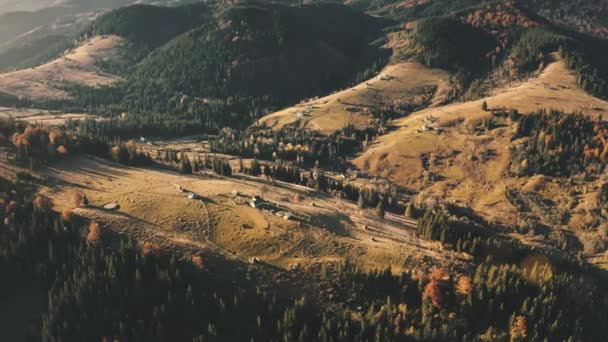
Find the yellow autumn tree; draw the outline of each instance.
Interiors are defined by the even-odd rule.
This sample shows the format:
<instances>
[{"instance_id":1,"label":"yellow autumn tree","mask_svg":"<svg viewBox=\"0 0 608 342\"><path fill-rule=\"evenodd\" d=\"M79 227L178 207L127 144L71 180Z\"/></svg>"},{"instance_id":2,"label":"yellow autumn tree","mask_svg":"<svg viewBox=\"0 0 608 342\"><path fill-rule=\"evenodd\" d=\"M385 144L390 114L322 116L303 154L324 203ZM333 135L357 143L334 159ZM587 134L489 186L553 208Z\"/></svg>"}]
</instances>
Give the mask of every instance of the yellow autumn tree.
<instances>
[{"instance_id":1,"label":"yellow autumn tree","mask_svg":"<svg viewBox=\"0 0 608 342\"><path fill-rule=\"evenodd\" d=\"M527 323L525 317L520 315L516 317L512 324L511 323L510 332L511 340L519 340L524 338L527 337Z\"/></svg>"}]
</instances>

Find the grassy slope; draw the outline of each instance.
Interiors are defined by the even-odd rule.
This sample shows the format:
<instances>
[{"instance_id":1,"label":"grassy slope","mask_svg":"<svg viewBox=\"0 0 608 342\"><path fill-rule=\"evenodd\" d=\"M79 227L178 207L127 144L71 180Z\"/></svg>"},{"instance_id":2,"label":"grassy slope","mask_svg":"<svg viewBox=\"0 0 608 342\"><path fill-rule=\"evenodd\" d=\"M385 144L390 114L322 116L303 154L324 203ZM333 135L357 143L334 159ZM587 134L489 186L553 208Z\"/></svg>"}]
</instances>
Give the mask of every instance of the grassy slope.
<instances>
[{"instance_id":1,"label":"grassy slope","mask_svg":"<svg viewBox=\"0 0 608 342\"><path fill-rule=\"evenodd\" d=\"M353 124L357 129L363 129L369 125L372 118L368 108L384 103L397 103L417 106L430 104L436 96L440 97L443 90L447 89L449 73L438 69L430 69L416 62L405 62L388 66L380 72L393 78L389 80L381 80L376 77L349 88L315 100L311 100L273 113L262 118L259 122L273 128L279 128L290 124L294 124L301 128L318 130L327 134ZM303 117L298 113L306 113Z\"/></svg>"},{"instance_id":2,"label":"grassy slope","mask_svg":"<svg viewBox=\"0 0 608 342\"><path fill-rule=\"evenodd\" d=\"M510 141L514 128L507 125L475 134L475 127L479 127L483 121L491 117L491 113L482 110L482 104L485 99L489 108L513 108L525 114L544 108L556 108L567 112L580 110L593 116L608 115L608 102L590 96L577 86L574 76L569 73L561 59L554 54L555 61L546 67L540 76L532 78L518 85L497 90L494 95L482 100L460 103L422 110L396 122L397 130L381 137L353 161L355 165L371 174L385 176L400 184L422 193L418 198L422 201L429 196L434 196L472 208L478 214L489 221L510 225L518 223L519 212L507 199L505 195L506 188L522 189L528 184L529 178L512 178L506 174L510 161L510 148L514 142ZM578 199L572 197L570 190L581 191L574 185L568 185L549 179L539 189L540 195L554 202L555 207L561 210L566 204ZM441 133L420 131L425 120L433 117L445 131ZM433 156L437 161L426 170L422 161L424 156ZM575 215L565 227L578 228L580 217ZM589 184L588 198L595 197L597 184ZM423 175L427 172L434 174L437 181L426 182ZM541 216L542 212L532 214Z\"/></svg>"},{"instance_id":3,"label":"grassy slope","mask_svg":"<svg viewBox=\"0 0 608 342\"><path fill-rule=\"evenodd\" d=\"M121 79L117 76L102 72L96 64L102 60L109 62L120 60L126 43L124 39L116 36L107 36L103 37L95 37L72 50L67 52L61 57L38 67L0 74L0 92L14 96L36 100L55 98L67 98L71 96L63 89L65 84L77 84L91 86L112 85Z\"/></svg>"}]
</instances>

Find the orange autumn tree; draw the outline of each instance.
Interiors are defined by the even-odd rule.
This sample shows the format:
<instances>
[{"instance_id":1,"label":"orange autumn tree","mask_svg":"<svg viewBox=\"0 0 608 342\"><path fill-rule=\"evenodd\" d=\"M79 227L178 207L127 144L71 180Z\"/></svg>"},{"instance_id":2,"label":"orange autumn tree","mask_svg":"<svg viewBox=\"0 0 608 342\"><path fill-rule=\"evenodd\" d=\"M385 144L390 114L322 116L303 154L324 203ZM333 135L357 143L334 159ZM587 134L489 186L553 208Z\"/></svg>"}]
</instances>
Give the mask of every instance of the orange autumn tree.
<instances>
[{"instance_id":1,"label":"orange autumn tree","mask_svg":"<svg viewBox=\"0 0 608 342\"><path fill-rule=\"evenodd\" d=\"M143 249L143 254L146 256L152 255L156 256L160 255L160 247L157 245L151 242L146 241L144 244Z\"/></svg>"},{"instance_id":2,"label":"orange autumn tree","mask_svg":"<svg viewBox=\"0 0 608 342\"><path fill-rule=\"evenodd\" d=\"M87 235L87 241L91 244L99 244L101 241L101 230L99 224L94 221L90 223L89 227L89 231Z\"/></svg>"},{"instance_id":3,"label":"orange autumn tree","mask_svg":"<svg viewBox=\"0 0 608 342\"><path fill-rule=\"evenodd\" d=\"M192 262L195 267L200 270L203 270L204 268L203 260L201 256L200 255L196 255L192 257Z\"/></svg>"},{"instance_id":4,"label":"orange autumn tree","mask_svg":"<svg viewBox=\"0 0 608 342\"><path fill-rule=\"evenodd\" d=\"M63 145L60 145L56 150L59 155L63 156L67 156L69 153L68 149Z\"/></svg>"},{"instance_id":5,"label":"orange autumn tree","mask_svg":"<svg viewBox=\"0 0 608 342\"><path fill-rule=\"evenodd\" d=\"M514 319L514 320L511 325L510 329L510 333L512 340L518 340L523 339L527 337L527 322L525 317L520 315Z\"/></svg>"},{"instance_id":6,"label":"orange autumn tree","mask_svg":"<svg viewBox=\"0 0 608 342\"><path fill-rule=\"evenodd\" d=\"M69 154L68 147L73 145L74 142L71 137L58 129L45 126L28 126L21 132L14 132L11 140L16 149L16 161L23 164L28 163L32 166L52 160L59 156L65 156Z\"/></svg>"},{"instance_id":7,"label":"orange autumn tree","mask_svg":"<svg viewBox=\"0 0 608 342\"><path fill-rule=\"evenodd\" d=\"M442 289L443 283L445 281L446 275L445 271L441 269L435 269L428 275L429 281L426 285L422 294L423 300L430 298L433 306L437 308L441 308L444 302L444 297Z\"/></svg>"}]
</instances>

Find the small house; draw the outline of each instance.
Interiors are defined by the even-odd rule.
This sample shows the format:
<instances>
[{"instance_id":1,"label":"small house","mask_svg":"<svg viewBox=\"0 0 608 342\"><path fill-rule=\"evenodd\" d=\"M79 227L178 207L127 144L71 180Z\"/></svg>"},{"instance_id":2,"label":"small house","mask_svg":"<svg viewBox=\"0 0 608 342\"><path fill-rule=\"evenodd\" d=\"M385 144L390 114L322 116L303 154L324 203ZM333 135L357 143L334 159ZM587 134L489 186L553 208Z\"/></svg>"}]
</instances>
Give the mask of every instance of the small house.
<instances>
[{"instance_id":1,"label":"small house","mask_svg":"<svg viewBox=\"0 0 608 342\"><path fill-rule=\"evenodd\" d=\"M188 198L194 200L200 199L200 196L199 195L192 192L191 192L188 194Z\"/></svg>"}]
</instances>

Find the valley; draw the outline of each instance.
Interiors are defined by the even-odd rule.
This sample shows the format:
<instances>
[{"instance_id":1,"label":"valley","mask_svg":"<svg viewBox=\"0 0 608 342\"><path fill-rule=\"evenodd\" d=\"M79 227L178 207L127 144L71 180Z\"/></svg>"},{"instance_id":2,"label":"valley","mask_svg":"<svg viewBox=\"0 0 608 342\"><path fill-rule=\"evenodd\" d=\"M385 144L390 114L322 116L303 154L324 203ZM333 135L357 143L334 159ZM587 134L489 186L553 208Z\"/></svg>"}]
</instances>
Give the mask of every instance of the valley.
<instances>
[{"instance_id":1,"label":"valley","mask_svg":"<svg viewBox=\"0 0 608 342\"><path fill-rule=\"evenodd\" d=\"M608 62L603 58L608 49L599 17L585 11L608 9L600 5L573 7L561 2L456 0L315 2L217 1L150 5L106 2L90 6L70 1L74 14L92 14L85 26L74 26L74 35L58 37L0 75L0 275L0 292L16 295L5 307L13 308L31 293L31 304L0 330L36 341L600 341L608 318ZM29 33L9 44L29 44ZM11 310L0 307L0 317L9 317ZM5 24L18 32L22 25ZM40 17L37 28L49 24Z\"/></svg>"}]
</instances>

